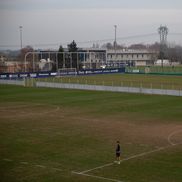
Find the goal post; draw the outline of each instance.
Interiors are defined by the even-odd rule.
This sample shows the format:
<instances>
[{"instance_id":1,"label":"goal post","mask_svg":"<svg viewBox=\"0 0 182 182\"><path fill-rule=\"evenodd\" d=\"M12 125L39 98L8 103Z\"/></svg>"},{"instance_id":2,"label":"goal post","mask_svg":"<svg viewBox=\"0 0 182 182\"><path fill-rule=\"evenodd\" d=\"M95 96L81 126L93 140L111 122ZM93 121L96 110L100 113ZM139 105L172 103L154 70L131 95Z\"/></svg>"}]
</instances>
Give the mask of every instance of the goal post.
<instances>
[{"instance_id":1,"label":"goal post","mask_svg":"<svg viewBox=\"0 0 182 182\"><path fill-rule=\"evenodd\" d=\"M77 74L77 69L75 68L59 68L57 72L57 76L59 77L60 76L70 76L68 75L76 76Z\"/></svg>"}]
</instances>

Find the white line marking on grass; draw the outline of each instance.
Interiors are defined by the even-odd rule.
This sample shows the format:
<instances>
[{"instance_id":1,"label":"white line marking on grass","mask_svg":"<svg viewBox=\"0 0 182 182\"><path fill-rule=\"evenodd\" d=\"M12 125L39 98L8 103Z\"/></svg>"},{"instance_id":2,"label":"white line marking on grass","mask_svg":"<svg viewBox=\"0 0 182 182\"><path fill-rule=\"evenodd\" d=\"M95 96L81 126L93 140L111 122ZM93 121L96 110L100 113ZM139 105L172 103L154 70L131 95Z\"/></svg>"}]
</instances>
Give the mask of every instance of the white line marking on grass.
<instances>
[{"instance_id":1,"label":"white line marking on grass","mask_svg":"<svg viewBox=\"0 0 182 182\"><path fill-rule=\"evenodd\" d=\"M37 113L35 113L41 115L48 114L56 112L60 110L60 107L58 106L57 105L56 109L45 112Z\"/></svg>"},{"instance_id":2,"label":"white line marking on grass","mask_svg":"<svg viewBox=\"0 0 182 182\"><path fill-rule=\"evenodd\" d=\"M3 160L8 162L12 162L13 160L5 158Z\"/></svg>"},{"instance_id":3,"label":"white line marking on grass","mask_svg":"<svg viewBox=\"0 0 182 182\"><path fill-rule=\"evenodd\" d=\"M112 163L110 163L100 166L87 170L80 172L78 173L83 174L84 174L94 170L100 169L106 167L112 166L114 163L113 161Z\"/></svg>"},{"instance_id":4,"label":"white line marking on grass","mask_svg":"<svg viewBox=\"0 0 182 182\"><path fill-rule=\"evenodd\" d=\"M76 119L86 121L91 121L98 122L100 120L96 119L85 118L79 117L74 117L74 119Z\"/></svg>"},{"instance_id":5,"label":"white line marking on grass","mask_svg":"<svg viewBox=\"0 0 182 182\"><path fill-rule=\"evenodd\" d=\"M52 113L56 112L60 110L60 108L58 105L55 109L47 111L47 112L31 113L27 113L27 112L21 115L22 116L36 115L43 115Z\"/></svg>"},{"instance_id":6,"label":"white line marking on grass","mask_svg":"<svg viewBox=\"0 0 182 182\"><path fill-rule=\"evenodd\" d=\"M93 175L85 174L73 171L71 172L74 174L90 177L100 179L109 181L118 182L125 182L123 181L122 181L114 179L104 177Z\"/></svg>"},{"instance_id":7,"label":"white line marking on grass","mask_svg":"<svg viewBox=\"0 0 182 182\"><path fill-rule=\"evenodd\" d=\"M46 166L42 165L33 165L36 167L42 168L46 168Z\"/></svg>"},{"instance_id":8,"label":"white line marking on grass","mask_svg":"<svg viewBox=\"0 0 182 182\"><path fill-rule=\"evenodd\" d=\"M28 107L36 106L40 106L43 104L35 104L31 105L27 104L23 104L17 105L20 103L17 103L16 106L10 106L12 105L8 106L5 106L1 108L0 106L1 110L5 110L16 109Z\"/></svg>"},{"instance_id":9,"label":"white line marking on grass","mask_svg":"<svg viewBox=\"0 0 182 182\"><path fill-rule=\"evenodd\" d=\"M168 137L168 141L170 145L173 145L171 146L178 145L176 143L172 142L172 137L177 134L182 132L182 128L181 130L177 130L171 133ZM182 143L178 143L178 144L182 144Z\"/></svg>"},{"instance_id":10,"label":"white line marking on grass","mask_svg":"<svg viewBox=\"0 0 182 182\"><path fill-rule=\"evenodd\" d=\"M50 109L47 111L43 112L39 112L35 113L34 111L34 113L26 111L24 112L25 111L21 111L24 113L19 113L19 116L23 116L38 115L43 115L52 113L57 112L61 109L60 106L59 106L52 105L50 106L54 108L50 110ZM39 106L47 106L44 104L35 104L31 105L23 105L19 107L21 108L22 107L28 107L28 109L31 109L32 107ZM19 108L18 106L14 108ZM8 108L3 108L6 109L10 109Z\"/></svg>"},{"instance_id":11,"label":"white line marking on grass","mask_svg":"<svg viewBox=\"0 0 182 182\"><path fill-rule=\"evenodd\" d=\"M57 168L51 168L56 171L61 171L62 172L64 170Z\"/></svg>"},{"instance_id":12,"label":"white line marking on grass","mask_svg":"<svg viewBox=\"0 0 182 182\"><path fill-rule=\"evenodd\" d=\"M128 161L129 160L140 157L150 154L163 150L164 150L171 147L171 145L169 145L165 147L161 147L157 149L152 150L148 152L145 152L131 156L127 158L121 160L120 162ZM84 174L92 171L106 167L111 166L116 163L114 163L113 161L113 163L109 163L101 166L98 166L98 167L87 170L81 172L77 172L80 174ZM178 143L180 144L173 144L172 146L178 145L182 144L182 143Z\"/></svg>"},{"instance_id":13,"label":"white line marking on grass","mask_svg":"<svg viewBox=\"0 0 182 182\"><path fill-rule=\"evenodd\" d=\"M20 162L20 164L27 165L28 165L28 162Z\"/></svg>"},{"instance_id":14,"label":"white line marking on grass","mask_svg":"<svg viewBox=\"0 0 182 182\"><path fill-rule=\"evenodd\" d=\"M23 165L28 165L40 168L45 169L47 168L48 169L60 172L63 172L63 170L59 168L44 166L45 165L40 165L36 164L38 165L34 164L36 165L32 165L29 163L24 161L20 161L22 162L18 162ZM5 158L3 159L1 159L7 162L12 162L13 160Z\"/></svg>"},{"instance_id":15,"label":"white line marking on grass","mask_svg":"<svg viewBox=\"0 0 182 182\"><path fill-rule=\"evenodd\" d=\"M164 150L173 146L180 145L182 144L182 143L176 143L176 144L171 141L171 138L176 134L182 132L182 130L178 130L173 132L168 136L168 141L170 145L164 147L160 147L156 149L146 152L140 153L142 154L137 154L121 160L120 162L128 161L129 160L140 157L150 154L161 151L162 150ZM89 172L92 171L106 167L112 166L115 163L110 163L100 166L90 169L80 172L78 173L80 174L84 174Z\"/></svg>"},{"instance_id":16,"label":"white line marking on grass","mask_svg":"<svg viewBox=\"0 0 182 182\"><path fill-rule=\"evenodd\" d=\"M122 181L121 181L114 179L107 178L93 175L87 174L86 173L99 169L110 166L111 166L115 163L110 163L94 168L80 172L77 172L73 171L72 173L79 175L83 175L84 176L96 178L105 180L109 181L120 182L124 182ZM160 151L164 150L173 146L181 145L182 143L178 143L178 144L169 145L165 147L161 147L157 149L147 152L144 152L140 154L134 155L130 157L124 159L119 162L122 162L127 161L132 159L144 156L150 154Z\"/></svg>"},{"instance_id":17,"label":"white line marking on grass","mask_svg":"<svg viewBox=\"0 0 182 182\"><path fill-rule=\"evenodd\" d=\"M131 156L127 158L121 160L120 162L128 161L129 160L140 157L153 153L163 150L167 149L168 148L172 146L168 146L166 147L161 147L157 149L147 152L145 152ZM92 171L106 167L108 167L113 165L116 163L112 162L114 163L110 163L100 166L98 166L98 167L87 170L80 172L78 173L83 174L90 172L91 171Z\"/></svg>"}]
</instances>

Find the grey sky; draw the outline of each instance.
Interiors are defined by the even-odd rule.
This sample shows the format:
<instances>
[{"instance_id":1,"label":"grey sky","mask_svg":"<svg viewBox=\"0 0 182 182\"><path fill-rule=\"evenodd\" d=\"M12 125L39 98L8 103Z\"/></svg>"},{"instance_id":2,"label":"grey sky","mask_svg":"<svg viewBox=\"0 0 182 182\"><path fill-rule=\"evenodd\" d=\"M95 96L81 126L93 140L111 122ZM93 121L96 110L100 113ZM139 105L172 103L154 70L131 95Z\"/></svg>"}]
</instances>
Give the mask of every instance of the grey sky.
<instances>
[{"instance_id":1,"label":"grey sky","mask_svg":"<svg viewBox=\"0 0 182 182\"><path fill-rule=\"evenodd\" d=\"M181 21L182 17L182 0L128 0L74 0L0 0L0 45L20 45L19 26L23 26L23 45L50 44L56 44L54 45L49 45L46 47L55 48L61 44L72 41L73 39L77 42L92 40L110 39L114 38L114 25L117 24L117 36L120 37L153 33L157 33L157 28L162 24L168 26L170 32L177 33L182 33L182 25ZM155 41L159 39L156 35L155 37L148 37L138 40L129 40L131 41L141 43L146 43L150 40ZM182 43L182 39L181 36L169 36L170 41L174 41L177 43ZM128 40L120 40L120 43L127 43ZM78 46L85 46L81 44Z\"/></svg>"},{"instance_id":2,"label":"grey sky","mask_svg":"<svg viewBox=\"0 0 182 182\"><path fill-rule=\"evenodd\" d=\"M89 8L100 8L98 9L107 8L124 8L133 9L137 8L141 9L145 8L152 9L180 9L182 8L182 4L181 0L152 0L101 0L1 0L0 2L1 6L0 5L1 9L17 9L21 10L44 9L62 9Z\"/></svg>"}]
</instances>

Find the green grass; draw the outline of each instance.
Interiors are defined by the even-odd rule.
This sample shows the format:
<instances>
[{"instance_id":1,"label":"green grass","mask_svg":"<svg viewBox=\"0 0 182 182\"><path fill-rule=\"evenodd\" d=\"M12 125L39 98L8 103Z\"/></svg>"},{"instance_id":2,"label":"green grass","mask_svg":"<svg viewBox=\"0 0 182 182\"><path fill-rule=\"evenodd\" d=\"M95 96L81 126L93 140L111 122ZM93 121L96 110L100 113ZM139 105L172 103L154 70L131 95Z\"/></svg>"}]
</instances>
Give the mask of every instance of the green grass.
<instances>
[{"instance_id":1,"label":"green grass","mask_svg":"<svg viewBox=\"0 0 182 182\"><path fill-rule=\"evenodd\" d=\"M85 76L73 77L75 76L70 77L52 78L39 79L37 80L52 82L72 83L73 83L96 85L116 86L142 87L147 88L171 89L180 90L182 89L182 77L180 76L170 76L162 75L164 76L159 75L155 75L127 74L110 74L106 75L99 75Z\"/></svg>"},{"instance_id":2,"label":"green grass","mask_svg":"<svg viewBox=\"0 0 182 182\"><path fill-rule=\"evenodd\" d=\"M109 163L114 160L115 140L120 140L123 153L121 158L126 158L138 154L156 149L156 147L164 147L169 146L168 137L172 132L182 129L182 97L158 96L104 92L73 90L21 87L0 85L0 172L0 177L2 182L17 181L32 181L47 182L52 181L71 182L69 181L77 182L81 181L88 182L101 182L105 180L73 174L72 171L82 171ZM109 178L116 179L126 182L181 182L182 176L182 170L181 166L182 160L182 145L176 145L154 153L130 160L124 162L119 165L114 165L89 172L88 174ZM182 136L180 132L172 137L172 141L176 143L182 142L181 140ZM7 161L3 159L11 159L11 161ZM42 165L42 168L36 165ZM62 170L58 171L54 168Z\"/></svg>"}]
</instances>

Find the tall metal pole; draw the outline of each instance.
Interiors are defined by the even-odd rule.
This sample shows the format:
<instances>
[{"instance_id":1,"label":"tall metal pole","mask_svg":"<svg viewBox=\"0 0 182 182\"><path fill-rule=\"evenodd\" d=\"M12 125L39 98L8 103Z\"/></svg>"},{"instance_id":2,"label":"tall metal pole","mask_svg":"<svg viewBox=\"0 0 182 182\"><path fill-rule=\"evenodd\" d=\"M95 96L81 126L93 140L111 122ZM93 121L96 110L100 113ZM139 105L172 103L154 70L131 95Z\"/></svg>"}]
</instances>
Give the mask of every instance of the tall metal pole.
<instances>
[{"instance_id":1,"label":"tall metal pole","mask_svg":"<svg viewBox=\"0 0 182 182\"><path fill-rule=\"evenodd\" d=\"M162 26L162 25L158 28L158 32L160 36L160 51L161 65L163 69L163 67L164 55L166 51L167 44L167 40L168 28L166 26Z\"/></svg>"},{"instance_id":2,"label":"tall metal pole","mask_svg":"<svg viewBox=\"0 0 182 182\"><path fill-rule=\"evenodd\" d=\"M20 34L20 47L22 50L22 32L23 26L19 26Z\"/></svg>"},{"instance_id":3,"label":"tall metal pole","mask_svg":"<svg viewBox=\"0 0 182 182\"><path fill-rule=\"evenodd\" d=\"M117 31L116 33L117 29L117 25L114 25L115 31L115 39L114 44L116 48L116 35Z\"/></svg>"},{"instance_id":4,"label":"tall metal pole","mask_svg":"<svg viewBox=\"0 0 182 182\"><path fill-rule=\"evenodd\" d=\"M58 72L58 51L56 54L56 72Z\"/></svg>"},{"instance_id":5,"label":"tall metal pole","mask_svg":"<svg viewBox=\"0 0 182 182\"><path fill-rule=\"evenodd\" d=\"M115 58L115 63L116 61L116 48L117 42L116 41L117 35L116 37L117 29L117 25L114 25L115 31L115 37L114 46Z\"/></svg>"},{"instance_id":6,"label":"tall metal pole","mask_svg":"<svg viewBox=\"0 0 182 182\"><path fill-rule=\"evenodd\" d=\"M77 53L77 72L79 69L79 64L78 55L78 51Z\"/></svg>"}]
</instances>

